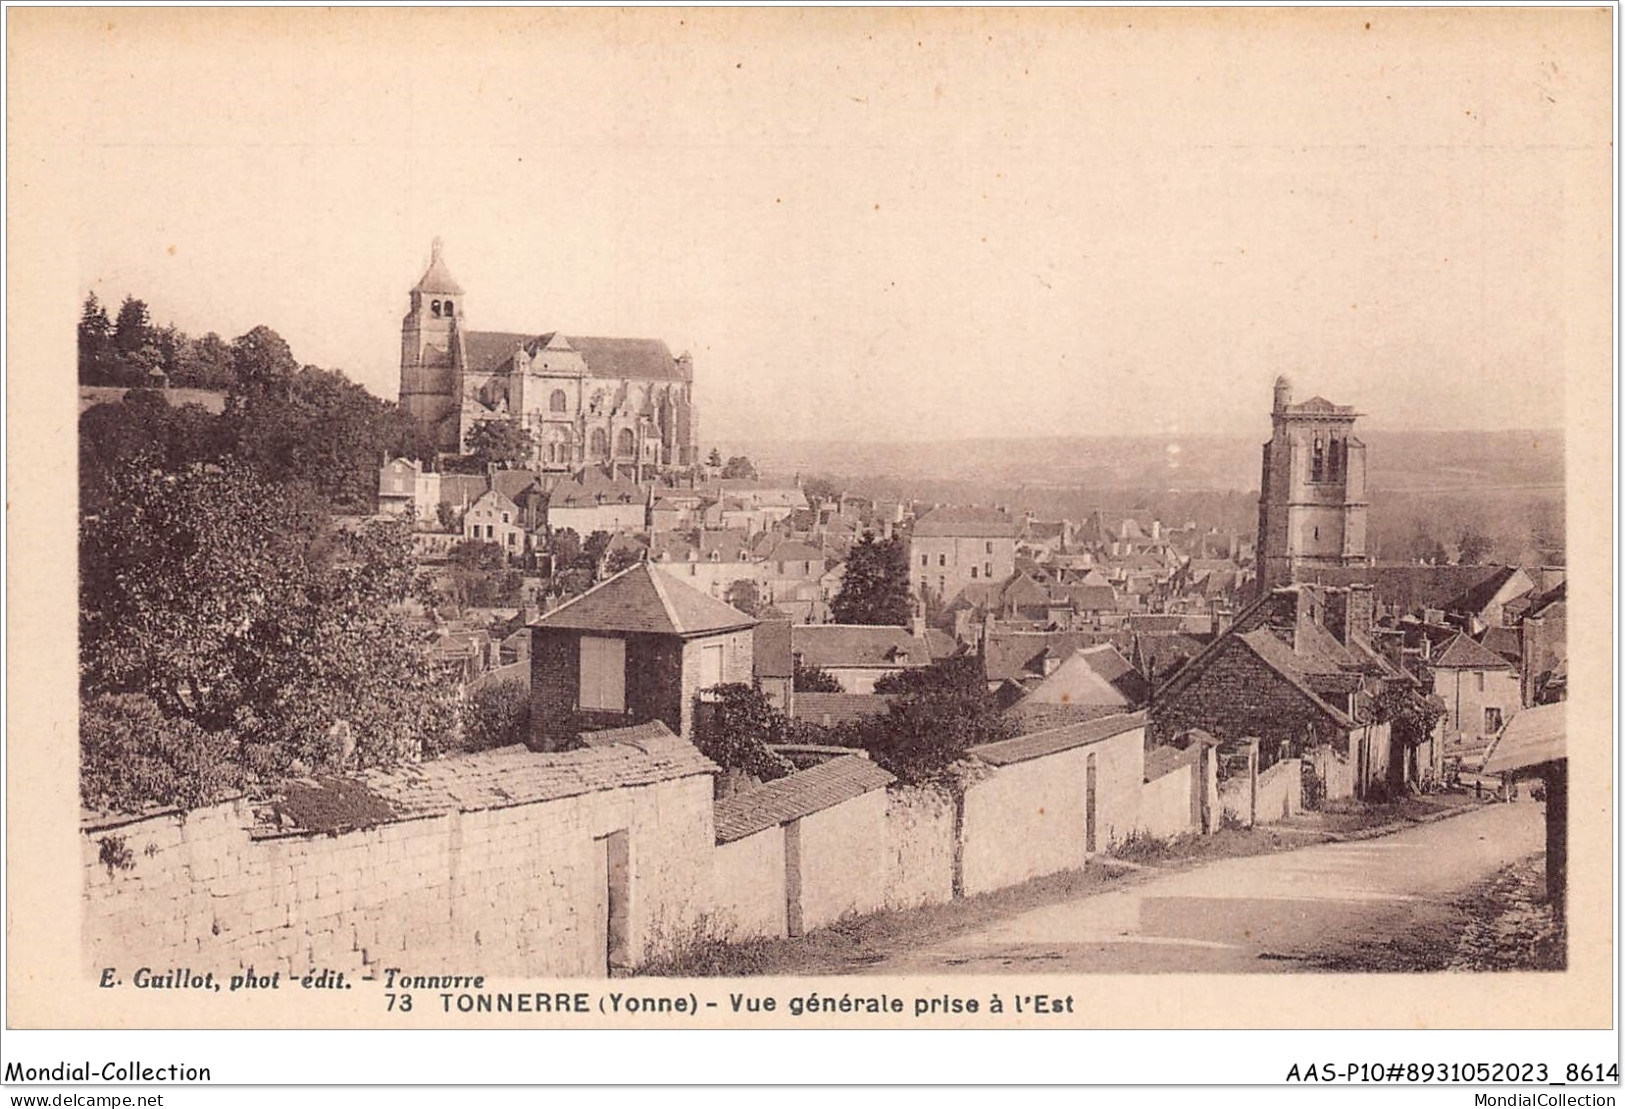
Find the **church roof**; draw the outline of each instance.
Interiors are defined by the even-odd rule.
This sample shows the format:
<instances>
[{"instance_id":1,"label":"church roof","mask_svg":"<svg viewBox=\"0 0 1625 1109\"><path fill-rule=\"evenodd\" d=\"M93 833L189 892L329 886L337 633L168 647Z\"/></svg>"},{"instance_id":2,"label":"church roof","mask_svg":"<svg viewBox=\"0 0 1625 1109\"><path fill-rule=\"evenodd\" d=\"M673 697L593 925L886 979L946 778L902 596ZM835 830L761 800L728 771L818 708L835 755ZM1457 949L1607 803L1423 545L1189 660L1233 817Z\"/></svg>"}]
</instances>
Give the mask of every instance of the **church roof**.
<instances>
[{"instance_id":1,"label":"church roof","mask_svg":"<svg viewBox=\"0 0 1625 1109\"><path fill-rule=\"evenodd\" d=\"M1287 406L1285 412L1292 414L1337 416L1353 417L1357 415L1353 406L1337 405L1317 395L1299 404Z\"/></svg>"},{"instance_id":2,"label":"church roof","mask_svg":"<svg viewBox=\"0 0 1625 1109\"><path fill-rule=\"evenodd\" d=\"M414 291L431 294L461 295L465 292L452 276L442 257L439 240L434 241L430 265L415 287Z\"/></svg>"},{"instance_id":3,"label":"church roof","mask_svg":"<svg viewBox=\"0 0 1625 1109\"><path fill-rule=\"evenodd\" d=\"M471 372L490 373L500 371L510 363L516 351L522 348L533 354L550 345L559 350L558 338L583 357L589 375L596 378L674 381L690 381L692 374L690 366L675 359L664 340L567 336L554 332L538 334L480 331L465 331L463 335L467 361L466 369Z\"/></svg>"}]
</instances>

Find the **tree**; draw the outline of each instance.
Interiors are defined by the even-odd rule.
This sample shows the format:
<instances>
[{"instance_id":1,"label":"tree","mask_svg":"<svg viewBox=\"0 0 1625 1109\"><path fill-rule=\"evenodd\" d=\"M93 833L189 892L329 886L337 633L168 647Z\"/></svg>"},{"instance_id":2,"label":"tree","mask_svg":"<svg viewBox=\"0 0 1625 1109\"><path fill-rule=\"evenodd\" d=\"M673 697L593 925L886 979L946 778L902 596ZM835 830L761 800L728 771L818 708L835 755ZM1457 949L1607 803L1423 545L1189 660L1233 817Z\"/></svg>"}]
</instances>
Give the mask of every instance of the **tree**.
<instances>
[{"instance_id":1,"label":"tree","mask_svg":"<svg viewBox=\"0 0 1625 1109\"><path fill-rule=\"evenodd\" d=\"M840 693L845 691L839 681L827 671L815 665L804 665L798 656L793 662L793 688L795 692L826 693Z\"/></svg>"},{"instance_id":2,"label":"tree","mask_svg":"<svg viewBox=\"0 0 1625 1109\"><path fill-rule=\"evenodd\" d=\"M739 579L731 584L725 592L724 599L731 606L749 615L758 615L762 606L759 587L752 579Z\"/></svg>"},{"instance_id":3,"label":"tree","mask_svg":"<svg viewBox=\"0 0 1625 1109\"><path fill-rule=\"evenodd\" d=\"M838 501L840 494L840 488L832 479L818 476L806 478L802 485L804 494L810 503L830 502Z\"/></svg>"},{"instance_id":4,"label":"tree","mask_svg":"<svg viewBox=\"0 0 1625 1109\"><path fill-rule=\"evenodd\" d=\"M353 533L332 530L320 501L301 491L269 484L237 461L167 473L138 461L120 475L121 495L96 516L81 520L81 693L88 701L105 694L137 694L148 698L166 718L188 721L205 732L230 738L242 770L263 780L331 767L340 756L334 728L342 722L356 738L354 760L361 766L384 765L440 750L453 724L452 682L430 659L427 643L394 610L413 585L414 568L410 530L396 521L375 523Z\"/></svg>"},{"instance_id":5,"label":"tree","mask_svg":"<svg viewBox=\"0 0 1625 1109\"><path fill-rule=\"evenodd\" d=\"M1013 722L999 710L987 690L985 673L979 656L943 659L927 667L905 670L877 681L874 691L896 696L885 714L866 718L841 729L841 743L864 747L877 762L904 782L918 784L942 781L971 747L1012 737L1017 729Z\"/></svg>"},{"instance_id":6,"label":"tree","mask_svg":"<svg viewBox=\"0 0 1625 1109\"><path fill-rule=\"evenodd\" d=\"M462 531L462 512L446 501L437 502L436 509L437 520L442 531L454 533Z\"/></svg>"},{"instance_id":7,"label":"tree","mask_svg":"<svg viewBox=\"0 0 1625 1109\"><path fill-rule=\"evenodd\" d=\"M878 541L872 532L865 532L864 537L849 552L841 588L831 602L832 615L836 623L902 626L909 623L913 609L909 588L907 553L900 536Z\"/></svg>"},{"instance_id":8,"label":"tree","mask_svg":"<svg viewBox=\"0 0 1625 1109\"><path fill-rule=\"evenodd\" d=\"M723 466L723 460L719 450L713 447L709 453L707 460L707 465L712 468L719 469Z\"/></svg>"},{"instance_id":9,"label":"tree","mask_svg":"<svg viewBox=\"0 0 1625 1109\"><path fill-rule=\"evenodd\" d=\"M78 353L79 381L83 384L104 384L110 379L114 350L112 340L112 325L105 308L93 292L86 297L78 327Z\"/></svg>"},{"instance_id":10,"label":"tree","mask_svg":"<svg viewBox=\"0 0 1625 1109\"><path fill-rule=\"evenodd\" d=\"M227 733L209 733L184 718L166 717L149 698L136 694L95 696L83 705L80 718L81 771L80 798L86 809L134 813L152 804L188 810L216 801L241 785L242 775L233 737Z\"/></svg>"},{"instance_id":11,"label":"tree","mask_svg":"<svg viewBox=\"0 0 1625 1109\"><path fill-rule=\"evenodd\" d=\"M113 343L118 355L127 359L141 351L152 341L150 320L147 305L133 296L127 296L120 307L113 329Z\"/></svg>"},{"instance_id":12,"label":"tree","mask_svg":"<svg viewBox=\"0 0 1625 1109\"><path fill-rule=\"evenodd\" d=\"M574 567L588 572L596 579L600 567L604 565L609 545L613 538L610 532L595 529L582 544L580 552L573 562Z\"/></svg>"},{"instance_id":13,"label":"tree","mask_svg":"<svg viewBox=\"0 0 1625 1109\"><path fill-rule=\"evenodd\" d=\"M749 457L741 455L730 457L722 470L721 477L730 480L757 480L759 476L757 469Z\"/></svg>"},{"instance_id":14,"label":"tree","mask_svg":"<svg viewBox=\"0 0 1625 1109\"><path fill-rule=\"evenodd\" d=\"M552 531L548 538L548 551L552 555L555 572L559 572L574 566L581 554L582 546L579 534L572 528L563 528Z\"/></svg>"},{"instance_id":15,"label":"tree","mask_svg":"<svg viewBox=\"0 0 1625 1109\"><path fill-rule=\"evenodd\" d=\"M465 447L480 467L493 465L506 470L521 465L532 457L535 447L534 435L516 418L479 421L470 428L465 438Z\"/></svg>"},{"instance_id":16,"label":"tree","mask_svg":"<svg viewBox=\"0 0 1625 1109\"><path fill-rule=\"evenodd\" d=\"M525 742L529 734L530 716L530 701L528 685L521 680L506 680L487 685L473 693L463 705L463 734L460 749L467 751L478 751Z\"/></svg>"},{"instance_id":17,"label":"tree","mask_svg":"<svg viewBox=\"0 0 1625 1109\"><path fill-rule=\"evenodd\" d=\"M1462 565L1481 565L1494 549L1494 543L1490 538L1469 527L1462 534L1458 542L1459 560Z\"/></svg>"},{"instance_id":18,"label":"tree","mask_svg":"<svg viewBox=\"0 0 1625 1109\"><path fill-rule=\"evenodd\" d=\"M765 781L785 776L795 769L787 760L770 750L768 744L784 743L789 733L789 722L758 689L746 683L726 683L706 691L695 743L702 753L725 769L740 771Z\"/></svg>"},{"instance_id":19,"label":"tree","mask_svg":"<svg viewBox=\"0 0 1625 1109\"><path fill-rule=\"evenodd\" d=\"M277 332L262 324L233 340L230 347L233 374L239 386L247 392L280 390L285 389L299 367L287 343Z\"/></svg>"},{"instance_id":20,"label":"tree","mask_svg":"<svg viewBox=\"0 0 1625 1109\"><path fill-rule=\"evenodd\" d=\"M464 539L452 544L448 553L449 561L459 568L470 570L502 570L506 565L506 555L501 545L492 541Z\"/></svg>"},{"instance_id":21,"label":"tree","mask_svg":"<svg viewBox=\"0 0 1625 1109\"><path fill-rule=\"evenodd\" d=\"M608 574L613 575L631 567L644 560L644 552L636 546L630 545L615 547L608 555L606 567Z\"/></svg>"}]
</instances>

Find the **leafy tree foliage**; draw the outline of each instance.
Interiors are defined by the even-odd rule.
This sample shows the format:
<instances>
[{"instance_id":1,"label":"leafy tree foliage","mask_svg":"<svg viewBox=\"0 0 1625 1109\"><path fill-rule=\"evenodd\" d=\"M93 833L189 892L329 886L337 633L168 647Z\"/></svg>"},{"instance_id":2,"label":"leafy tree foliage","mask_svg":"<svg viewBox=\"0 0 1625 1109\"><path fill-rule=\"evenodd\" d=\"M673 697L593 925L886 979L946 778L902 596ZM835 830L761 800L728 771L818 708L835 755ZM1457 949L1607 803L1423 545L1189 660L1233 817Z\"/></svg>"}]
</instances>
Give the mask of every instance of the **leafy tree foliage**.
<instances>
[{"instance_id":1,"label":"leafy tree foliage","mask_svg":"<svg viewBox=\"0 0 1625 1109\"><path fill-rule=\"evenodd\" d=\"M785 776L795 769L787 760L770 750L768 745L790 741L791 725L785 715L777 710L757 688L747 683L726 683L709 690L698 717L700 725L696 733L696 746L721 767L741 771L765 781Z\"/></svg>"},{"instance_id":2,"label":"leafy tree foliage","mask_svg":"<svg viewBox=\"0 0 1625 1109\"><path fill-rule=\"evenodd\" d=\"M614 548L609 551L606 560L606 572L611 575L618 573L644 560L644 552L635 546L627 545Z\"/></svg>"},{"instance_id":3,"label":"leafy tree foliage","mask_svg":"<svg viewBox=\"0 0 1625 1109\"><path fill-rule=\"evenodd\" d=\"M609 545L614 537L608 531L596 530L590 534L582 545L580 553L573 562L573 567L586 571L596 577L600 568L604 565Z\"/></svg>"},{"instance_id":4,"label":"leafy tree foliage","mask_svg":"<svg viewBox=\"0 0 1625 1109\"><path fill-rule=\"evenodd\" d=\"M723 460L719 450L713 447L709 453L707 460L707 466L714 468L721 468L723 465Z\"/></svg>"},{"instance_id":5,"label":"leafy tree foliage","mask_svg":"<svg viewBox=\"0 0 1625 1109\"><path fill-rule=\"evenodd\" d=\"M1462 565L1482 565L1494 549L1494 542L1488 537L1470 527L1462 533L1458 543L1459 560Z\"/></svg>"},{"instance_id":6,"label":"leafy tree foliage","mask_svg":"<svg viewBox=\"0 0 1625 1109\"><path fill-rule=\"evenodd\" d=\"M813 476L804 480L802 484L803 493L811 503L826 502L832 502L838 500L840 496L840 488L835 481L829 478L820 476Z\"/></svg>"},{"instance_id":7,"label":"leafy tree foliage","mask_svg":"<svg viewBox=\"0 0 1625 1109\"><path fill-rule=\"evenodd\" d=\"M524 742L529 735L530 721L530 700L528 686L520 680L507 680L484 686L469 697L463 707L463 731L460 749L466 751L478 751Z\"/></svg>"},{"instance_id":8,"label":"leafy tree foliage","mask_svg":"<svg viewBox=\"0 0 1625 1109\"><path fill-rule=\"evenodd\" d=\"M439 750L452 726L451 681L430 661L425 644L392 609L410 590L414 571L409 530L397 522L372 524L355 533L332 530L320 501L298 490L271 485L237 461L167 473L136 461L120 475L121 496L81 523L81 696L133 694L148 698L163 716L233 740L236 761L245 772L263 779L331 766L339 756L333 730L341 721L349 724L358 765L384 765Z\"/></svg>"},{"instance_id":9,"label":"leafy tree foliage","mask_svg":"<svg viewBox=\"0 0 1625 1109\"><path fill-rule=\"evenodd\" d=\"M453 544L448 552L449 560L453 565L466 570L502 570L506 565L506 555L501 545L490 541L465 539Z\"/></svg>"},{"instance_id":10,"label":"leafy tree foliage","mask_svg":"<svg viewBox=\"0 0 1625 1109\"><path fill-rule=\"evenodd\" d=\"M721 478L735 480L756 480L759 476L757 469L749 457L741 455L730 457L721 472Z\"/></svg>"},{"instance_id":11,"label":"leafy tree foliage","mask_svg":"<svg viewBox=\"0 0 1625 1109\"><path fill-rule=\"evenodd\" d=\"M581 554L582 546L579 534L572 528L563 528L552 531L548 538L548 549L554 560L555 568L562 569L574 566Z\"/></svg>"},{"instance_id":12,"label":"leafy tree foliage","mask_svg":"<svg viewBox=\"0 0 1625 1109\"><path fill-rule=\"evenodd\" d=\"M970 747L1012 737L1017 729L1012 720L1000 713L987 691L985 673L979 656L944 659L924 668L906 670L876 681L875 692L897 695L887 712L839 728L837 742L866 749L877 762L906 783L923 784L944 780Z\"/></svg>"},{"instance_id":13,"label":"leafy tree foliage","mask_svg":"<svg viewBox=\"0 0 1625 1109\"><path fill-rule=\"evenodd\" d=\"M213 802L243 783L234 737L228 732L206 732L188 719L165 716L154 702L140 694L106 694L92 698L82 706L80 722L81 767L80 798L87 809L138 812L151 804L188 810Z\"/></svg>"},{"instance_id":14,"label":"leafy tree foliage","mask_svg":"<svg viewBox=\"0 0 1625 1109\"><path fill-rule=\"evenodd\" d=\"M479 421L470 428L465 438L465 448L481 468L492 465L505 469L521 466L534 455L535 445L534 435L516 418Z\"/></svg>"},{"instance_id":15,"label":"leafy tree foliage","mask_svg":"<svg viewBox=\"0 0 1625 1109\"><path fill-rule=\"evenodd\" d=\"M238 386L246 392L280 391L287 388L299 367L286 341L276 332L267 326L259 325L234 340L230 346L232 365Z\"/></svg>"},{"instance_id":16,"label":"leafy tree foliage","mask_svg":"<svg viewBox=\"0 0 1625 1109\"><path fill-rule=\"evenodd\" d=\"M872 532L866 532L863 537L849 552L841 588L831 602L832 614L836 623L901 626L909 623L912 614L906 549L900 536L878 541Z\"/></svg>"},{"instance_id":17,"label":"leafy tree foliage","mask_svg":"<svg viewBox=\"0 0 1625 1109\"><path fill-rule=\"evenodd\" d=\"M804 665L798 657L793 662L793 687L795 692L826 693L836 693L845 692L837 679L827 671L815 665Z\"/></svg>"},{"instance_id":18,"label":"leafy tree foliage","mask_svg":"<svg viewBox=\"0 0 1625 1109\"><path fill-rule=\"evenodd\" d=\"M733 607L749 615L757 615L762 607L760 591L757 583L749 579L739 579L730 585L724 595L725 601Z\"/></svg>"},{"instance_id":19,"label":"leafy tree foliage","mask_svg":"<svg viewBox=\"0 0 1625 1109\"><path fill-rule=\"evenodd\" d=\"M104 307L92 291L84 303L78 327L78 350L79 382L86 384L102 384L110 381L116 354L112 342L112 324Z\"/></svg>"}]
</instances>

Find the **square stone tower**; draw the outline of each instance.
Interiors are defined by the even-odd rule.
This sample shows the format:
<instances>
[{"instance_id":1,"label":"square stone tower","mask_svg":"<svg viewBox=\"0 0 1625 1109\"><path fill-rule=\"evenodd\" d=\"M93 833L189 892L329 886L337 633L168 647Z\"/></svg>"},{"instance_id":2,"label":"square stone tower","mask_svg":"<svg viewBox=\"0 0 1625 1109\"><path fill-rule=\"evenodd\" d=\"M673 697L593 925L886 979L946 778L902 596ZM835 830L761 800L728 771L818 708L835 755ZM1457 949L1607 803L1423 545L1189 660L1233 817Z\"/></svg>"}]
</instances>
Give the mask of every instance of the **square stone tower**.
<instances>
[{"instance_id":1,"label":"square stone tower","mask_svg":"<svg viewBox=\"0 0 1625 1109\"><path fill-rule=\"evenodd\" d=\"M1259 593L1297 581L1306 569L1369 565L1366 542L1366 447L1352 432L1358 415L1352 407L1336 405L1318 396L1293 405L1291 381L1283 375L1276 380L1272 414L1273 436L1263 447L1257 548Z\"/></svg>"}]
</instances>

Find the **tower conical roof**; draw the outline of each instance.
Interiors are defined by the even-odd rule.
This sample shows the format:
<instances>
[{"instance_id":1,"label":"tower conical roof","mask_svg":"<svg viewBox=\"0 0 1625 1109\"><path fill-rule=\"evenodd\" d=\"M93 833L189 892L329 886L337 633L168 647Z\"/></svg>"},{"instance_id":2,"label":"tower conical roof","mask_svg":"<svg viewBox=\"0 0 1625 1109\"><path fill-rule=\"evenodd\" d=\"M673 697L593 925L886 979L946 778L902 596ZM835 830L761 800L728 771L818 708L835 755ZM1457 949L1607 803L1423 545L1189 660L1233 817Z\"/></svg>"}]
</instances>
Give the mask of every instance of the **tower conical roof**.
<instances>
[{"instance_id":1,"label":"tower conical roof","mask_svg":"<svg viewBox=\"0 0 1625 1109\"><path fill-rule=\"evenodd\" d=\"M430 265L413 290L421 293L463 296L464 290L452 276L442 257L442 244L440 238L435 238L432 244Z\"/></svg>"}]
</instances>

